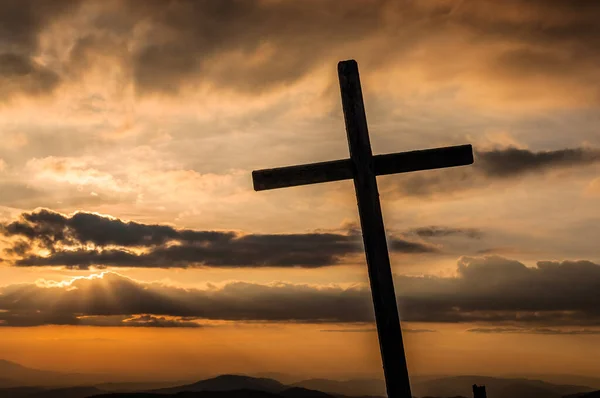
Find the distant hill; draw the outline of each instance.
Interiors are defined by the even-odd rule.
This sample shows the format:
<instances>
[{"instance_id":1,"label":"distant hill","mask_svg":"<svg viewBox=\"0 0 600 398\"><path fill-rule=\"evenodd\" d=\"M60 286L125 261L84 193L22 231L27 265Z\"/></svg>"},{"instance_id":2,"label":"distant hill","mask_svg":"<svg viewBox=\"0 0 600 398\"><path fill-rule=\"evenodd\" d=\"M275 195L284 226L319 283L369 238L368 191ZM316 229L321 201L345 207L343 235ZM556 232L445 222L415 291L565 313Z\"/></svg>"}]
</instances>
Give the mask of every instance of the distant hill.
<instances>
[{"instance_id":1,"label":"distant hill","mask_svg":"<svg viewBox=\"0 0 600 398\"><path fill-rule=\"evenodd\" d=\"M92 396L102 394L107 392L103 391L94 387L69 387L71 388L50 389L43 391L41 391L28 395L22 398L86 398Z\"/></svg>"},{"instance_id":2,"label":"distant hill","mask_svg":"<svg viewBox=\"0 0 600 398\"><path fill-rule=\"evenodd\" d=\"M44 386L57 387L62 386L66 387L76 385L90 385L102 381L102 375L85 374L75 373L66 373L42 370L26 367L17 363L0 359L0 387Z\"/></svg>"},{"instance_id":3,"label":"distant hill","mask_svg":"<svg viewBox=\"0 0 600 398\"><path fill-rule=\"evenodd\" d=\"M485 385L488 398L535 398L539 397L550 398L559 398L563 396L583 392L589 392L594 390L590 387L584 386L561 385L549 383L540 380L518 379L509 379L479 376L463 376L449 377L431 380L415 383L412 387L413 394L420 397L430 396L431 397L440 397L459 396L472 397L472 384Z\"/></svg>"},{"instance_id":4,"label":"distant hill","mask_svg":"<svg viewBox=\"0 0 600 398\"><path fill-rule=\"evenodd\" d=\"M104 391L113 392L133 392L146 391L169 388L188 384L191 382L187 380L186 381L180 380L182 381L158 382L111 382L94 384L94 387Z\"/></svg>"},{"instance_id":5,"label":"distant hill","mask_svg":"<svg viewBox=\"0 0 600 398\"><path fill-rule=\"evenodd\" d=\"M338 398L336 396L317 391L296 387L292 387L276 393L264 391L243 389L223 391L211 391L181 392L167 395L152 393L121 393L95 396L92 398L164 398L168 397L185 398Z\"/></svg>"},{"instance_id":6,"label":"distant hill","mask_svg":"<svg viewBox=\"0 0 600 398\"><path fill-rule=\"evenodd\" d=\"M176 385L172 382L159 382L99 383L81 384L91 375L71 374L33 369L5 360L0 360L0 387L0 398L86 398L90 397L123 398L163 398L167 397L186 398L347 398L351 397L370 398L378 398L387 396L383 379L359 379L342 381L323 379L310 379L291 384L285 384L271 378L242 375L223 375L194 382ZM488 398L600 398L600 390L583 385L559 384L524 378L506 378L469 375L438 378L414 376L411 380L413 396L423 398L472 397L472 384L485 385ZM1 388L7 385L11 388Z\"/></svg>"},{"instance_id":7,"label":"distant hill","mask_svg":"<svg viewBox=\"0 0 600 398\"><path fill-rule=\"evenodd\" d=\"M382 380L373 379L341 381L322 379L310 379L287 386L279 381L267 378L260 378L238 375L223 375L194 383L173 387L152 390L145 392L169 396L181 393L219 392L228 392L232 394L221 394L225 398L236 397L240 394L249 394L248 390L272 394L281 398L289 398L368 397L386 397L385 384ZM517 379L508 379L480 376L457 376L434 379L417 378L412 387L413 395L417 397L472 397L472 384L486 385L488 398L562 398L566 395L590 392L594 390L586 386L562 385L549 383L539 380ZM124 397L128 395L114 395L110 397ZM202 393L199 397L206 397Z\"/></svg>"},{"instance_id":8,"label":"distant hill","mask_svg":"<svg viewBox=\"0 0 600 398\"><path fill-rule=\"evenodd\" d=\"M125 378L116 374L100 374L70 373L41 370L27 367L12 361L0 359L0 389L14 387L44 387L53 388L81 386L86 387L94 386L101 391L141 391L153 389L164 388L183 384L188 382L181 380L179 381L119 382ZM0 398L5 398L5 395L0 394Z\"/></svg>"},{"instance_id":9,"label":"distant hill","mask_svg":"<svg viewBox=\"0 0 600 398\"><path fill-rule=\"evenodd\" d=\"M8 388L0 389L0 397L3 398L86 398L90 396L106 393L107 392L93 387L75 387L52 389L53 388L31 387L15 387L13 388Z\"/></svg>"},{"instance_id":10,"label":"distant hill","mask_svg":"<svg viewBox=\"0 0 600 398\"><path fill-rule=\"evenodd\" d=\"M582 393L565 396L564 398L600 398L600 390L596 391L595 391L587 393Z\"/></svg>"},{"instance_id":11,"label":"distant hill","mask_svg":"<svg viewBox=\"0 0 600 398\"><path fill-rule=\"evenodd\" d=\"M282 398L282 396L278 394L254 390L245 390L218 391L207 391L185 392L181 392L172 394L142 393L118 393L88 397L89 398L164 398L168 397L179 398Z\"/></svg>"},{"instance_id":12,"label":"distant hill","mask_svg":"<svg viewBox=\"0 0 600 398\"><path fill-rule=\"evenodd\" d=\"M16 386L15 381L5 377L0 377L0 388L4 388L14 386Z\"/></svg>"},{"instance_id":13,"label":"distant hill","mask_svg":"<svg viewBox=\"0 0 600 398\"><path fill-rule=\"evenodd\" d=\"M0 397L5 398L25 398L33 394L44 390L43 388L37 387L12 387L10 388L0 388Z\"/></svg>"},{"instance_id":14,"label":"distant hill","mask_svg":"<svg viewBox=\"0 0 600 398\"><path fill-rule=\"evenodd\" d=\"M323 379L310 379L295 383L290 386L300 387L336 394L341 394L351 396L366 396L371 395L382 396L386 396L387 394L385 383L383 380L375 379L360 379L343 381Z\"/></svg>"},{"instance_id":15,"label":"distant hill","mask_svg":"<svg viewBox=\"0 0 600 398\"><path fill-rule=\"evenodd\" d=\"M300 380L304 379L304 378L284 373L276 372L259 372L257 373L250 373L245 375L260 378L268 378L276 380L286 385L290 385Z\"/></svg>"},{"instance_id":16,"label":"distant hill","mask_svg":"<svg viewBox=\"0 0 600 398\"><path fill-rule=\"evenodd\" d=\"M527 375L517 374L511 375L503 375L502 378L523 378L540 380L555 384L580 385L588 386L597 390L600 389L600 377L585 376L565 374L529 374Z\"/></svg>"},{"instance_id":17,"label":"distant hill","mask_svg":"<svg viewBox=\"0 0 600 398\"><path fill-rule=\"evenodd\" d=\"M219 391L246 390L253 390L273 393L277 393L284 390L288 387L276 380L265 378L258 378L240 375L222 375L214 378L199 381L195 383L181 386L166 388L149 391L153 393L168 394L172 394L182 392Z\"/></svg>"},{"instance_id":18,"label":"distant hill","mask_svg":"<svg viewBox=\"0 0 600 398\"><path fill-rule=\"evenodd\" d=\"M534 385L523 382L514 382L502 387L499 391L495 392L493 396L499 396L515 398L562 398L561 394L549 388L545 388L538 385Z\"/></svg>"},{"instance_id":19,"label":"distant hill","mask_svg":"<svg viewBox=\"0 0 600 398\"><path fill-rule=\"evenodd\" d=\"M57 372L44 371L25 367L17 363L1 359L0 360L0 373L1 377L0 382L0 386L6 387L13 386L21 386L35 384L42 384L37 381L39 380L49 380L62 377L62 375Z\"/></svg>"},{"instance_id":20,"label":"distant hill","mask_svg":"<svg viewBox=\"0 0 600 398\"><path fill-rule=\"evenodd\" d=\"M288 398L333 398L334 396L323 392L299 387L292 387L281 392L279 395Z\"/></svg>"}]
</instances>

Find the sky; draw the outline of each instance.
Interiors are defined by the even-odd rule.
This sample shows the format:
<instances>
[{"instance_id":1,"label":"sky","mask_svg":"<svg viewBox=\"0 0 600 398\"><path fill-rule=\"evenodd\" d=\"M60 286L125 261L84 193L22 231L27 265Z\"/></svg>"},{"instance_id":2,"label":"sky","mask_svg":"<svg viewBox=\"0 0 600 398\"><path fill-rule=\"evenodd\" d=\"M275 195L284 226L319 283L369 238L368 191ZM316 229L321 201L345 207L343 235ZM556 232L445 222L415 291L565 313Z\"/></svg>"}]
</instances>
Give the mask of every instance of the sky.
<instances>
[{"instance_id":1,"label":"sky","mask_svg":"<svg viewBox=\"0 0 600 398\"><path fill-rule=\"evenodd\" d=\"M350 58L358 61L373 152L379 154L472 143L476 162L470 166L379 177L378 182L410 374L502 374L519 372L597 375L600 366L600 256L596 237L600 235L600 93L596 83L600 78L600 3L583 0L422 0L310 0L178 1L6 0L0 8L0 298L1 356L34 368L82 372L110 372L168 378L230 372L282 372L309 377L383 377L353 185L345 181L260 192L252 190L252 170L348 158L336 63Z\"/></svg>"}]
</instances>

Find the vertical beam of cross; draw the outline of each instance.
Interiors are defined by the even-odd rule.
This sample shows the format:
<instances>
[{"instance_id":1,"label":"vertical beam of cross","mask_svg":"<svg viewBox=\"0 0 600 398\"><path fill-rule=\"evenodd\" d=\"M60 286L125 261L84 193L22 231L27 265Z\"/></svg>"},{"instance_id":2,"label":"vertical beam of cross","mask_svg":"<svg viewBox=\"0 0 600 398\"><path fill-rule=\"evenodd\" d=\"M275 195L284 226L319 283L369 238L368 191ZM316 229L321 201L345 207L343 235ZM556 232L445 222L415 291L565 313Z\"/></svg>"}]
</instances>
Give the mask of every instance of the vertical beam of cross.
<instances>
[{"instance_id":1,"label":"vertical beam of cross","mask_svg":"<svg viewBox=\"0 0 600 398\"><path fill-rule=\"evenodd\" d=\"M376 178L373 165L373 160L357 63L353 60L338 63L338 72L344 116L351 161L354 172L354 182L368 270L375 313L378 334L388 397L393 398L411 398L411 391L393 280Z\"/></svg>"}]
</instances>

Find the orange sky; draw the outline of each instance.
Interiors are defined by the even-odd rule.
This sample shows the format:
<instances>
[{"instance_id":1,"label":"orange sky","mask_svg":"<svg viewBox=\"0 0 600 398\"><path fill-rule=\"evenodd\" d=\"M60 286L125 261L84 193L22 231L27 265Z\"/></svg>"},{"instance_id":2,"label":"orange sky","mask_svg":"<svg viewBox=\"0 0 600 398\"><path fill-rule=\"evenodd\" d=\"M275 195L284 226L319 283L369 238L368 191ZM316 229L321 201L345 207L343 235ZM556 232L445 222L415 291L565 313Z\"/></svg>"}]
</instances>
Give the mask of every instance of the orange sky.
<instances>
[{"instance_id":1,"label":"orange sky","mask_svg":"<svg viewBox=\"0 0 600 398\"><path fill-rule=\"evenodd\" d=\"M124 373L154 373L165 378L199 373L280 371L313 376L379 375L381 371L376 335L371 332L321 332L333 328L357 330L372 318L353 187L350 181L254 193L251 170L348 157L336 72L337 61L354 57L359 64L374 154L471 143L476 151L474 166L378 178L401 314L405 322L409 366L415 374L540 372L596 374L600 320L596 306L600 289L599 212L598 52L600 6L538 1L393 1L377 0L325 1L157 2L72 0L56 3L20 0L0 14L0 97L0 331L0 357L43 369L110 371L116 353L126 353L116 366ZM193 327L227 321L225 326Z\"/></svg>"},{"instance_id":2,"label":"orange sky","mask_svg":"<svg viewBox=\"0 0 600 398\"><path fill-rule=\"evenodd\" d=\"M6 357L32 367L79 372L108 373L139 380L160 379L192 379L230 372L240 373L279 372L298 377L335 377L340 379L354 377L382 377L376 334L372 332L326 332L323 325L258 325L221 326L199 330L160 329L154 328L122 328L66 327L12 328L3 331L2 351ZM409 369L413 374L466 374L493 375L539 373L557 374L564 373L595 376L600 337L596 336L573 336L491 335L466 333L463 326L428 324L415 326L435 328L435 332L405 333L405 339ZM570 364L567 373L565 364Z\"/></svg>"}]
</instances>

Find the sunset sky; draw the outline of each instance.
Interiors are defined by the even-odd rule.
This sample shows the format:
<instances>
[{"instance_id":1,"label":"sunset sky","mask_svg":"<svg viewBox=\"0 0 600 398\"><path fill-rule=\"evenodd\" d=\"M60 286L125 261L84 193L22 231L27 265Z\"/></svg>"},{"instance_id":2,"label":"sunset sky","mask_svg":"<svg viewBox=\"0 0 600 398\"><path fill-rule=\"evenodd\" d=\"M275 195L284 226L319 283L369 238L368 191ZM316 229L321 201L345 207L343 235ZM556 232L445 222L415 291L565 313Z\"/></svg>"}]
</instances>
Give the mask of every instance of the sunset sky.
<instances>
[{"instance_id":1,"label":"sunset sky","mask_svg":"<svg viewBox=\"0 0 600 398\"><path fill-rule=\"evenodd\" d=\"M261 192L252 190L251 170L348 158L336 67L338 60L358 60L373 151L377 154L471 143L476 159L472 166L381 177L378 181L410 373L415 374L600 373L600 133L600 3L583 0L343 0L122 0L3 0L0 13L0 358L37 368L81 372L111 372L167 378L234 372L281 372L309 377L383 377L352 181L346 181Z\"/></svg>"}]
</instances>

